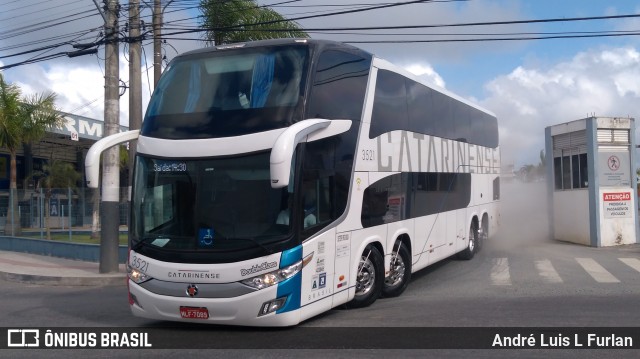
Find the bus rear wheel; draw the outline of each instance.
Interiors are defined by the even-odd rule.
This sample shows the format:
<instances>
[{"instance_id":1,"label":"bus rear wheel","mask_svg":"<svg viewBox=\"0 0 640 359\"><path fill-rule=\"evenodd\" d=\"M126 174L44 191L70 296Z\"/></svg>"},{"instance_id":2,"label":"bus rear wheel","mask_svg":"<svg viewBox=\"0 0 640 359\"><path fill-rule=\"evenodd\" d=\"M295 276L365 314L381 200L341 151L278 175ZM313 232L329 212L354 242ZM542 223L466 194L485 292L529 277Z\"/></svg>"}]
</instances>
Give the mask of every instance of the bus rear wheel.
<instances>
[{"instance_id":1,"label":"bus rear wheel","mask_svg":"<svg viewBox=\"0 0 640 359\"><path fill-rule=\"evenodd\" d=\"M463 251L459 253L458 257L461 259L468 260L472 259L478 249L478 234L477 225L476 221L473 221L470 227L469 234L469 239L467 247Z\"/></svg>"},{"instance_id":2,"label":"bus rear wheel","mask_svg":"<svg viewBox=\"0 0 640 359\"><path fill-rule=\"evenodd\" d=\"M361 256L357 271L356 284L356 290L355 297L346 306L350 308L359 308L368 306L377 300L381 293L384 282L384 265L383 258L379 250L374 245L368 245L363 252Z\"/></svg>"},{"instance_id":3,"label":"bus rear wheel","mask_svg":"<svg viewBox=\"0 0 640 359\"><path fill-rule=\"evenodd\" d=\"M390 274L385 278L385 282L382 291L384 297L395 297L401 295L407 287L411 276L411 260L409 251L401 241L398 241L394 246L394 250L391 255L390 270Z\"/></svg>"},{"instance_id":4,"label":"bus rear wheel","mask_svg":"<svg viewBox=\"0 0 640 359\"><path fill-rule=\"evenodd\" d=\"M482 220L482 224L479 231L478 236L478 249L477 251L485 244L489 237L489 223L487 215L485 215Z\"/></svg>"}]
</instances>

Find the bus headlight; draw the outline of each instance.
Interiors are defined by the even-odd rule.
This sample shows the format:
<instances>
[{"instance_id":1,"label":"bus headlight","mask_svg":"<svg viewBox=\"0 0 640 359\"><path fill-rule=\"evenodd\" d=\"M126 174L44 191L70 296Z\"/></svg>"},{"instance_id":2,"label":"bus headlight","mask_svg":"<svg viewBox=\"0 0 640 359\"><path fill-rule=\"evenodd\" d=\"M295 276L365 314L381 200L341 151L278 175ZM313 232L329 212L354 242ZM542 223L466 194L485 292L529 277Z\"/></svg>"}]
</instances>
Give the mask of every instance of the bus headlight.
<instances>
[{"instance_id":1,"label":"bus headlight","mask_svg":"<svg viewBox=\"0 0 640 359\"><path fill-rule=\"evenodd\" d=\"M137 284L139 284L149 280L153 278L152 277L138 270L127 265L127 270L128 276L131 280Z\"/></svg>"},{"instance_id":2,"label":"bus headlight","mask_svg":"<svg viewBox=\"0 0 640 359\"><path fill-rule=\"evenodd\" d=\"M302 260L290 266L251 278L243 280L242 283L253 288L258 289L263 289L269 287L292 277L299 272L302 268Z\"/></svg>"}]
</instances>

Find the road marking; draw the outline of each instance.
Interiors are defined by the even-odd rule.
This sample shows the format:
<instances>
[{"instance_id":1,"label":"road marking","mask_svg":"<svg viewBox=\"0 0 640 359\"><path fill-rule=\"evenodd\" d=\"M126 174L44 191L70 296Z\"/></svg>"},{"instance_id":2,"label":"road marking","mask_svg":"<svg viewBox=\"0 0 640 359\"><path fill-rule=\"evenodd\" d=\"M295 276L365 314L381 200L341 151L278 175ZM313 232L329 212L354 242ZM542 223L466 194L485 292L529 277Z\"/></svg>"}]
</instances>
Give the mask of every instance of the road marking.
<instances>
[{"instance_id":1,"label":"road marking","mask_svg":"<svg viewBox=\"0 0 640 359\"><path fill-rule=\"evenodd\" d=\"M493 285L512 285L510 276L508 258L493 258L493 266L491 270L491 280Z\"/></svg>"},{"instance_id":2,"label":"road marking","mask_svg":"<svg viewBox=\"0 0 640 359\"><path fill-rule=\"evenodd\" d=\"M619 258L619 260L639 272L640 272L640 259L636 258Z\"/></svg>"},{"instance_id":3,"label":"road marking","mask_svg":"<svg viewBox=\"0 0 640 359\"><path fill-rule=\"evenodd\" d=\"M590 258L575 258L578 263L598 282L603 283L618 283L621 282L603 267L594 260Z\"/></svg>"},{"instance_id":4,"label":"road marking","mask_svg":"<svg viewBox=\"0 0 640 359\"><path fill-rule=\"evenodd\" d=\"M550 283L562 283L563 281L549 260L539 260L535 261L535 265L540 275L545 282Z\"/></svg>"}]
</instances>

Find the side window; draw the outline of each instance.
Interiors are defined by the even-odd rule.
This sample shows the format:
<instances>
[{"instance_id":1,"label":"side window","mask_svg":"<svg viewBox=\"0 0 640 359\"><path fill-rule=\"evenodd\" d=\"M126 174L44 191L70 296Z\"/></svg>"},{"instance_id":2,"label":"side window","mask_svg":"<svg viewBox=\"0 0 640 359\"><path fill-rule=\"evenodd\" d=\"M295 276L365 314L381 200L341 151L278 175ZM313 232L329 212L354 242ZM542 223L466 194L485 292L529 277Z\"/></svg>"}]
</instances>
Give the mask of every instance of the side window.
<instances>
[{"instance_id":1,"label":"side window","mask_svg":"<svg viewBox=\"0 0 640 359\"><path fill-rule=\"evenodd\" d=\"M336 137L307 143L304 152L301 190L302 198L302 213L300 217L302 222L302 237L306 238L320 230L330 223L342 213L338 210L346 206L346 196L337 195L336 182L344 181L340 175L340 171L336 169Z\"/></svg>"},{"instance_id":2,"label":"side window","mask_svg":"<svg viewBox=\"0 0 640 359\"><path fill-rule=\"evenodd\" d=\"M453 139L455 135L455 125L452 118L453 106L454 104L451 98L437 91L433 91L432 96L432 101L433 107L432 112L433 114L431 118L436 119L438 124L437 129L433 134L433 135L446 138Z\"/></svg>"},{"instance_id":3,"label":"side window","mask_svg":"<svg viewBox=\"0 0 640 359\"><path fill-rule=\"evenodd\" d=\"M473 140L472 136L476 137L470 131L470 125L472 115L473 117L474 109L467 105L462 103L458 103L454 108L453 115L455 134L454 140L465 142L478 143L478 141ZM483 131L481 129L480 133ZM479 142L482 143L483 141Z\"/></svg>"},{"instance_id":4,"label":"side window","mask_svg":"<svg viewBox=\"0 0 640 359\"><path fill-rule=\"evenodd\" d=\"M378 70L369 138L374 138L384 133L396 130L407 130L418 133L450 139L486 147L494 148L498 146L498 136L497 119L467 104L396 73L386 70Z\"/></svg>"},{"instance_id":5,"label":"side window","mask_svg":"<svg viewBox=\"0 0 640 359\"><path fill-rule=\"evenodd\" d=\"M409 195L409 181L411 174L407 173L401 173L386 177L374 183L364 190L361 217L362 224L364 228L402 220L410 218L408 211Z\"/></svg>"},{"instance_id":6,"label":"side window","mask_svg":"<svg viewBox=\"0 0 640 359\"><path fill-rule=\"evenodd\" d=\"M568 190L573 189L588 188L588 170L587 153L578 153L582 151L577 149L570 150L558 150L559 154L554 157L554 181L556 190Z\"/></svg>"},{"instance_id":7,"label":"side window","mask_svg":"<svg viewBox=\"0 0 640 359\"><path fill-rule=\"evenodd\" d=\"M385 70L378 70L376 85L369 137L374 138L384 133L396 130L405 130L409 129L409 118L407 104L407 94L405 82L405 78L401 75Z\"/></svg>"},{"instance_id":8,"label":"side window","mask_svg":"<svg viewBox=\"0 0 640 359\"><path fill-rule=\"evenodd\" d=\"M407 81L407 88L409 123L411 131L424 134L438 134L438 129L440 125L440 119L436 117L433 111L433 107L432 100L434 91L428 87L419 83L412 81Z\"/></svg>"},{"instance_id":9,"label":"side window","mask_svg":"<svg viewBox=\"0 0 640 359\"><path fill-rule=\"evenodd\" d=\"M371 58L367 59L357 55L335 50L327 50L320 55L312 83L307 113L307 118L348 119L359 121L361 117L370 68Z\"/></svg>"}]
</instances>

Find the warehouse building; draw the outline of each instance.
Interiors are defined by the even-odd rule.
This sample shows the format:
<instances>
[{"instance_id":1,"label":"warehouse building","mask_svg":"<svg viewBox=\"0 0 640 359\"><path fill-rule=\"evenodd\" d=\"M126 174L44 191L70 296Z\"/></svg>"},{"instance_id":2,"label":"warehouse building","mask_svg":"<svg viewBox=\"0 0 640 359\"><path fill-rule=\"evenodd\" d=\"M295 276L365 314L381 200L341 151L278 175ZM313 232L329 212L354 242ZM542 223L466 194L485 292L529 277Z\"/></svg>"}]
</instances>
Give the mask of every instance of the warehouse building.
<instances>
[{"instance_id":1,"label":"warehouse building","mask_svg":"<svg viewBox=\"0 0 640 359\"><path fill-rule=\"evenodd\" d=\"M43 220L43 206L48 206L53 219L52 227L85 226L91 223L92 200L91 191L87 188L84 179L84 161L89 148L104 136L104 122L93 119L68 113L61 113L67 122L59 128L53 128L37 143L22 146L17 152L17 185L21 227L26 228L40 228ZM33 176L41 172L45 163L51 160L59 160L71 163L82 176L73 190L63 189L56 190L45 205L42 192ZM8 211L10 179L10 157L8 149L0 147L0 231L10 219ZM123 192L121 223L126 225L126 205L127 169L122 169L121 174L121 187L125 188ZM120 130L125 131L129 129L122 125Z\"/></svg>"}]
</instances>

